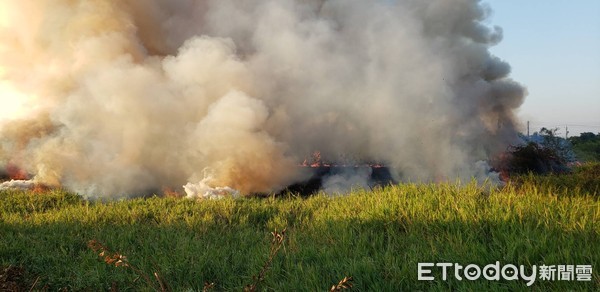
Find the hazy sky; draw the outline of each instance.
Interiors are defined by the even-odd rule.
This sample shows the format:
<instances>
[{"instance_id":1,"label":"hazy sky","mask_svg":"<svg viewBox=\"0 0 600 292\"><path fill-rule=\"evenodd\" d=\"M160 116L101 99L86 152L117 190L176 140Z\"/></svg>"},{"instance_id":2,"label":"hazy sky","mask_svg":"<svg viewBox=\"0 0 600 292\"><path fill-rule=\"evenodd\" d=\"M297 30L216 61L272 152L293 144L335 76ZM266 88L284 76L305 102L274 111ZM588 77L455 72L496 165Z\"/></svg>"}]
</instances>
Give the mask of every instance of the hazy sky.
<instances>
[{"instance_id":1,"label":"hazy sky","mask_svg":"<svg viewBox=\"0 0 600 292\"><path fill-rule=\"evenodd\" d=\"M501 26L504 32L504 40L492 50L493 54L509 62L512 67L511 77L528 87L529 94L520 112L520 116L524 122L530 119L532 132L542 127L561 127L560 134L565 135L565 125L568 125L570 135L577 135L581 132L600 132L600 0L482 0L492 6L493 12L489 24Z\"/></svg>"}]
</instances>

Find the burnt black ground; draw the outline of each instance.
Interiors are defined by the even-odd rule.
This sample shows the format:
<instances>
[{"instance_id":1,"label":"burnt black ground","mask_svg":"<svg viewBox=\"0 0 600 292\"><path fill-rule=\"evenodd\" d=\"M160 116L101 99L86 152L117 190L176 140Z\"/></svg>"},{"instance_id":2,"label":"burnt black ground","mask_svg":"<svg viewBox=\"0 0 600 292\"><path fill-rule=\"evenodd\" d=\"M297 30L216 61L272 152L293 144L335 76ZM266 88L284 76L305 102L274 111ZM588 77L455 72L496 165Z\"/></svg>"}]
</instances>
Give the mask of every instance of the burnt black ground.
<instances>
[{"instance_id":1,"label":"burnt black ground","mask_svg":"<svg viewBox=\"0 0 600 292\"><path fill-rule=\"evenodd\" d=\"M369 185L372 189L374 187L387 185L397 183L392 177L388 167L355 166L328 166L310 167L302 167L305 171L309 173L309 178L303 181L290 185L281 191L276 195L296 194L303 196L309 196L318 193L322 187L324 178L331 175L339 174L351 171L356 171L362 168L371 167L371 172Z\"/></svg>"}]
</instances>

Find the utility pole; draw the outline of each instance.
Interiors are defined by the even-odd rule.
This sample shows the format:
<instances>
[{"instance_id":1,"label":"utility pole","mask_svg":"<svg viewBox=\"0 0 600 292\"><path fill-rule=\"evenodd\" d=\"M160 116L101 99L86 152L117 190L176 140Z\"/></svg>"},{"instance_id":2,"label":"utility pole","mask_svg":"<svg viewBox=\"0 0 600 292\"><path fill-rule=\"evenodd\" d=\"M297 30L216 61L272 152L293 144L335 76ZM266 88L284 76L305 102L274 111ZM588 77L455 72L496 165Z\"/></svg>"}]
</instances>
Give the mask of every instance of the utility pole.
<instances>
[{"instance_id":1,"label":"utility pole","mask_svg":"<svg viewBox=\"0 0 600 292\"><path fill-rule=\"evenodd\" d=\"M569 139L568 138L569 131L568 130L568 126L565 126L565 140Z\"/></svg>"},{"instance_id":2,"label":"utility pole","mask_svg":"<svg viewBox=\"0 0 600 292\"><path fill-rule=\"evenodd\" d=\"M530 138L530 121L527 121L527 138Z\"/></svg>"}]
</instances>

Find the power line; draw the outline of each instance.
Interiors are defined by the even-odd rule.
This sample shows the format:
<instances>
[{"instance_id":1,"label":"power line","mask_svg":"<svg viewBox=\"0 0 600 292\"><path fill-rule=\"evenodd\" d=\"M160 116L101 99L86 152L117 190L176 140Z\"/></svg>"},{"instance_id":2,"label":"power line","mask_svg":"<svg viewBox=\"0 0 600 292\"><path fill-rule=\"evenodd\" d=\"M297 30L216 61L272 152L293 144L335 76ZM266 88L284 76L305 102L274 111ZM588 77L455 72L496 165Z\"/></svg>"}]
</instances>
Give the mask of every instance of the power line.
<instances>
[{"instance_id":1,"label":"power line","mask_svg":"<svg viewBox=\"0 0 600 292\"><path fill-rule=\"evenodd\" d=\"M574 127L585 127L596 128L600 128L600 125L584 125L570 124L566 124L563 126Z\"/></svg>"},{"instance_id":2,"label":"power line","mask_svg":"<svg viewBox=\"0 0 600 292\"><path fill-rule=\"evenodd\" d=\"M572 127L585 127L596 128L600 128L600 125L584 125L580 124L558 123L559 124L553 123L540 123L530 122L530 125L541 126L555 125L553 126L556 127L565 127L563 126Z\"/></svg>"},{"instance_id":3,"label":"power line","mask_svg":"<svg viewBox=\"0 0 600 292\"><path fill-rule=\"evenodd\" d=\"M540 127L540 130L544 128L549 129L557 129L557 134L562 132L560 131L564 128L564 136L567 140L571 131L569 131L569 127L574 128L587 128L584 130L574 130L578 133L583 133L586 131L595 132L595 130L589 130L592 129L600 129L600 125L594 125L572 124L555 124L555 126L547 126L554 123L532 123L528 120L526 124L526 129L527 137L530 137L530 127L536 128Z\"/></svg>"}]
</instances>

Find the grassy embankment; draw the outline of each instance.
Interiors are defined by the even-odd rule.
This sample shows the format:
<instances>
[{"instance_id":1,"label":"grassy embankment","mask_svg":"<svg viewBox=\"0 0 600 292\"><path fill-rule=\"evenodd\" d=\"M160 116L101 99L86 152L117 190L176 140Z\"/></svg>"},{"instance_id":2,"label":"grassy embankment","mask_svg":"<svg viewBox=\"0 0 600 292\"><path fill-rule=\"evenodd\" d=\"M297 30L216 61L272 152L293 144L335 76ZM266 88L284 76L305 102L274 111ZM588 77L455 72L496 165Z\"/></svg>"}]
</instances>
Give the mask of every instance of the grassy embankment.
<instances>
[{"instance_id":1,"label":"grassy embankment","mask_svg":"<svg viewBox=\"0 0 600 292\"><path fill-rule=\"evenodd\" d=\"M215 282L215 290L241 290L258 275L269 255L271 230L287 228L286 238L258 290L293 291L324 291L346 276L354 276L354 289L365 291L430 290L519 290L527 288L523 281L457 281L452 277L447 281L440 280L437 272L435 281L417 281L417 262L444 262L485 265L493 263L525 265L592 264L594 269L592 282L536 281L532 288L539 290L600 290L600 205L597 192L598 176L589 176L590 184L560 185L574 179L572 175L561 179L532 177L520 179L520 185L489 191L472 184L461 186L451 184L433 185L408 184L370 191L359 191L346 196L331 198L322 195L306 198L249 199L204 201L170 198L137 199L105 203L85 201L78 196L60 191L38 194L16 191L0 192L0 266L22 268L23 277L16 277L22 288L84 290L152 290L150 284L129 268L105 264L87 245L90 240L96 240L126 256L129 262L151 277L155 271L174 290L202 290L205 282Z\"/></svg>"}]
</instances>

